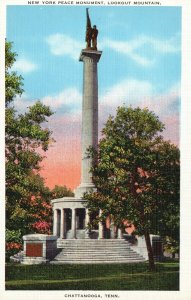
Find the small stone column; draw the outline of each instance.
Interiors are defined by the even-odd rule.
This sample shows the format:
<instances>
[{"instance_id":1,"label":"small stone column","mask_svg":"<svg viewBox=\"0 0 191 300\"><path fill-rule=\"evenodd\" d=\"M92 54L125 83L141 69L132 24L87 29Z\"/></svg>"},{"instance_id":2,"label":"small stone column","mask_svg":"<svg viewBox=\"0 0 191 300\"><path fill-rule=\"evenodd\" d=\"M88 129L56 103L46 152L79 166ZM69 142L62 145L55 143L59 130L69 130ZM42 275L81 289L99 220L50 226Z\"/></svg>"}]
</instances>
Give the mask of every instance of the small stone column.
<instances>
[{"instance_id":1,"label":"small stone column","mask_svg":"<svg viewBox=\"0 0 191 300\"><path fill-rule=\"evenodd\" d=\"M61 209L61 215L60 230L60 238L62 238L63 240L65 231L64 224L64 209Z\"/></svg>"},{"instance_id":2,"label":"small stone column","mask_svg":"<svg viewBox=\"0 0 191 300\"><path fill-rule=\"evenodd\" d=\"M57 236L57 226L58 218L57 209L54 209L53 216L53 235L56 236Z\"/></svg>"},{"instance_id":3,"label":"small stone column","mask_svg":"<svg viewBox=\"0 0 191 300\"><path fill-rule=\"evenodd\" d=\"M71 227L72 231L72 236L75 240L76 236L76 209L72 209L72 229Z\"/></svg>"},{"instance_id":4,"label":"small stone column","mask_svg":"<svg viewBox=\"0 0 191 300\"><path fill-rule=\"evenodd\" d=\"M115 226L113 220L110 219L110 237L111 239L115 239L116 235L115 234Z\"/></svg>"},{"instance_id":5,"label":"small stone column","mask_svg":"<svg viewBox=\"0 0 191 300\"><path fill-rule=\"evenodd\" d=\"M120 228L118 228L118 239L122 239L123 237L122 233L122 229Z\"/></svg>"},{"instance_id":6,"label":"small stone column","mask_svg":"<svg viewBox=\"0 0 191 300\"><path fill-rule=\"evenodd\" d=\"M100 220L99 225L99 234L98 239L104 239L104 229L103 231L104 228L102 223ZM100 210L99 212L99 216L100 218L102 214L102 210Z\"/></svg>"},{"instance_id":7,"label":"small stone column","mask_svg":"<svg viewBox=\"0 0 191 300\"><path fill-rule=\"evenodd\" d=\"M85 238L87 239L91 238L89 236L89 228L87 228L87 226L90 220L89 211L90 210L86 209L85 220Z\"/></svg>"}]
</instances>

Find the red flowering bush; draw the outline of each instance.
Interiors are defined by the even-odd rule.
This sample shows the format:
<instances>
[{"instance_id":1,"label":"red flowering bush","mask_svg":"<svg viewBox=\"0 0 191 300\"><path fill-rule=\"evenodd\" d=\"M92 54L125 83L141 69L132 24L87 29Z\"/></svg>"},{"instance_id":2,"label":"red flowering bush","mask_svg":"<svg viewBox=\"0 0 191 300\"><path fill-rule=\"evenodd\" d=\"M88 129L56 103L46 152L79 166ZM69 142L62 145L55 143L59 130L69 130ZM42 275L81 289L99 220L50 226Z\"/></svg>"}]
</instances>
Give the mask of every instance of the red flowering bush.
<instances>
[{"instance_id":1,"label":"red flowering bush","mask_svg":"<svg viewBox=\"0 0 191 300\"><path fill-rule=\"evenodd\" d=\"M45 221L38 221L33 224L32 223L33 230L34 228L37 232L38 233L47 234L51 234L51 224Z\"/></svg>"},{"instance_id":2,"label":"red flowering bush","mask_svg":"<svg viewBox=\"0 0 191 300\"><path fill-rule=\"evenodd\" d=\"M11 256L12 256L17 253L21 250L22 250L22 245L21 243L11 242L7 242L6 245L6 257L7 261L10 257Z\"/></svg>"}]
</instances>

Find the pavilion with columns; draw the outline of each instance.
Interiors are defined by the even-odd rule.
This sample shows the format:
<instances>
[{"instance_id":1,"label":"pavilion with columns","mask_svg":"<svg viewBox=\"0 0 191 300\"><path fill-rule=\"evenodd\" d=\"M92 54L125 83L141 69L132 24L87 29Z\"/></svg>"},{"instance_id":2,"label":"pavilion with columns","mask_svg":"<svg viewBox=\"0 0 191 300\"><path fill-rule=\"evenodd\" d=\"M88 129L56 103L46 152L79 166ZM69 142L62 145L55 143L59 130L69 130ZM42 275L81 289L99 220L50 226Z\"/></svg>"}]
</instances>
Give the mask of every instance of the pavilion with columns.
<instances>
[{"instance_id":1,"label":"pavilion with columns","mask_svg":"<svg viewBox=\"0 0 191 300\"><path fill-rule=\"evenodd\" d=\"M122 238L122 230L118 228L117 233L115 227L109 221L105 223L99 222L98 226L94 226L93 228L89 229L88 224L92 222L94 216L89 215L88 208L85 208L84 205L85 200L71 197L64 197L64 198L52 200L54 215L53 230L53 234L59 238L64 239L97 239L112 238L116 237L118 238ZM98 213L101 215L101 209Z\"/></svg>"}]
</instances>

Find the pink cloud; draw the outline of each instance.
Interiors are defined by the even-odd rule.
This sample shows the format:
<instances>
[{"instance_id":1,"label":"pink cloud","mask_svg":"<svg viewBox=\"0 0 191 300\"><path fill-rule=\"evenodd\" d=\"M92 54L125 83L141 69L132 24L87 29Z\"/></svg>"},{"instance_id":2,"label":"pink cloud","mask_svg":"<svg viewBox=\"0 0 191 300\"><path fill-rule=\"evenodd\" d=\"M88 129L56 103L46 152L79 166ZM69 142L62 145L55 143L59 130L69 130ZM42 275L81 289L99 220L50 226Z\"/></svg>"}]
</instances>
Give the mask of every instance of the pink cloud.
<instances>
[{"instance_id":1,"label":"pink cloud","mask_svg":"<svg viewBox=\"0 0 191 300\"><path fill-rule=\"evenodd\" d=\"M53 132L52 135L56 142L51 144L46 154L46 158L42 161L42 168L41 174L45 179L47 185L52 188L55 185L65 185L73 190L80 182L80 177L81 155L81 120L80 115L77 114L72 116L71 115L57 116L55 115L51 117L49 123L47 123L49 128Z\"/></svg>"},{"instance_id":2,"label":"pink cloud","mask_svg":"<svg viewBox=\"0 0 191 300\"><path fill-rule=\"evenodd\" d=\"M41 172L42 176L46 178L46 182L48 186L53 187L55 184L60 185L65 185L73 190L80 184L81 161L81 113L77 112L71 114L65 114L61 116L55 114L45 126L48 126L53 132L53 136L56 142L51 145L46 155L47 157L43 162L43 169ZM165 139L170 140L177 145L179 144L179 115L177 109L177 102L180 96L178 85L161 95L152 95L151 88L148 84L147 87L148 93L142 98L140 94L133 102L134 103L133 107L147 107L158 115L160 120L164 123L166 128L163 134ZM110 93L111 97L111 101L101 101L104 97L99 101L99 137L101 137L101 130L108 118L109 114L115 115L116 109L118 105L122 105L123 103L112 101L112 94ZM123 102L125 99L125 95L123 95ZM126 102L127 106L131 104ZM105 100L109 100L107 96Z\"/></svg>"},{"instance_id":3,"label":"pink cloud","mask_svg":"<svg viewBox=\"0 0 191 300\"><path fill-rule=\"evenodd\" d=\"M165 125L165 129L163 135L166 140L170 139L171 142L178 146L179 144L179 134L180 136L179 129L180 131L179 122L179 115L174 115L176 116L169 116L163 119L162 121L163 121Z\"/></svg>"}]
</instances>

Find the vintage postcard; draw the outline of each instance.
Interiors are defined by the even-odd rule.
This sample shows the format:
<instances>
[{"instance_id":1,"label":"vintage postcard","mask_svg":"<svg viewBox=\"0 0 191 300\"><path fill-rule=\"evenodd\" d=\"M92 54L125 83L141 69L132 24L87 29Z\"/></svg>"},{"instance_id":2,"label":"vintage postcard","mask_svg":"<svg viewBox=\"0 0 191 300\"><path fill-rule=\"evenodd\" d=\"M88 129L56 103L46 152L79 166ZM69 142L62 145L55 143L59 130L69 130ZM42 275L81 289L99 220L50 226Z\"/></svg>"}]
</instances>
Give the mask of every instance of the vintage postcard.
<instances>
[{"instance_id":1,"label":"vintage postcard","mask_svg":"<svg viewBox=\"0 0 191 300\"><path fill-rule=\"evenodd\" d=\"M3 87L1 95L2 167L2 183L1 228L3 239L1 253L1 292L3 299L108 299L135 299L159 297L185 300L191 297L190 281L191 277L190 259L191 243L189 232L191 215L190 198L190 119L191 107L189 99L191 74L190 61L190 25L191 9L189 1L171 0L149 1L49 1L5 0L1 5L1 52L4 59L1 70L1 82Z\"/></svg>"}]
</instances>

